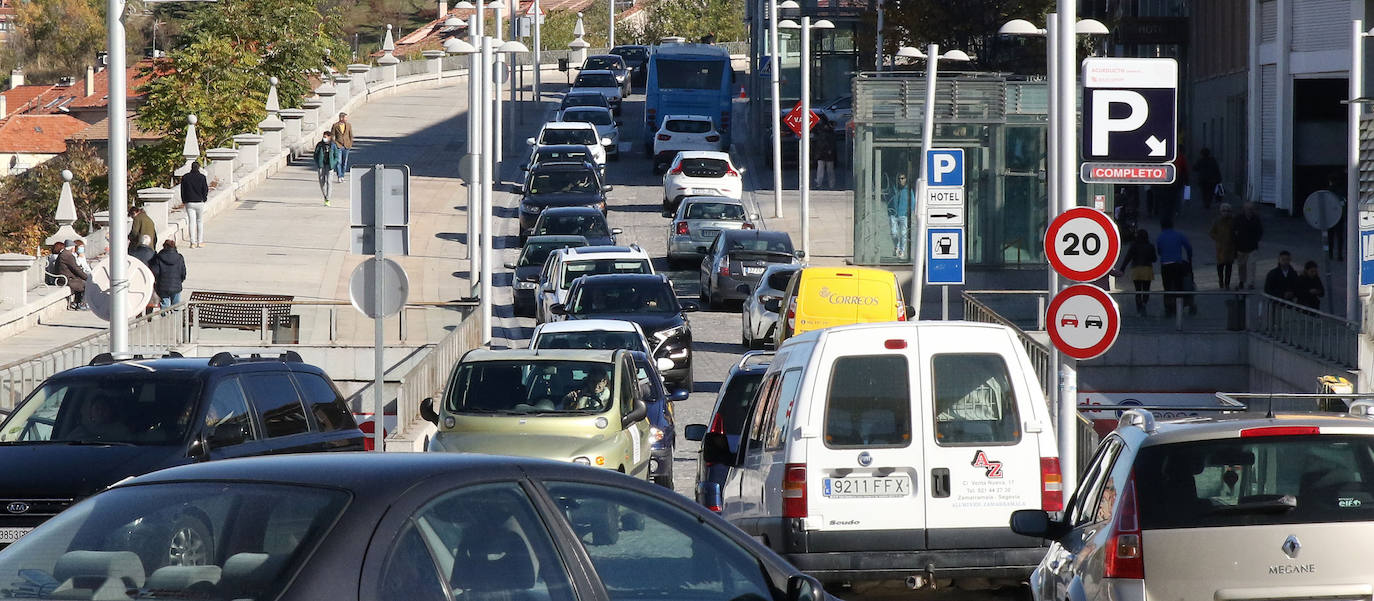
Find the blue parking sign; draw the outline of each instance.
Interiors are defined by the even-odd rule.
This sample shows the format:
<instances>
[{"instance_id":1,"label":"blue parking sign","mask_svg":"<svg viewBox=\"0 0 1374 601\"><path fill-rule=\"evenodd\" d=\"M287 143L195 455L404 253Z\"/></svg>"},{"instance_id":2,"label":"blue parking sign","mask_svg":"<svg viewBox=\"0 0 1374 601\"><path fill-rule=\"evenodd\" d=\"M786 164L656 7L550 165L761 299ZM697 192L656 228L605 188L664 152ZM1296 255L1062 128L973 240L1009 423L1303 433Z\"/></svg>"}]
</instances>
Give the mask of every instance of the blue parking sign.
<instances>
[{"instance_id":1,"label":"blue parking sign","mask_svg":"<svg viewBox=\"0 0 1374 601\"><path fill-rule=\"evenodd\" d=\"M1359 247L1360 253L1360 285L1374 285L1374 230L1361 229L1360 234L1360 243Z\"/></svg>"},{"instance_id":2,"label":"blue parking sign","mask_svg":"<svg viewBox=\"0 0 1374 601\"><path fill-rule=\"evenodd\" d=\"M926 283L932 285L964 285L964 229L960 227L951 227L947 228L927 228L926 267Z\"/></svg>"},{"instance_id":3,"label":"blue parking sign","mask_svg":"<svg viewBox=\"0 0 1374 601\"><path fill-rule=\"evenodd\" d=\"M937 187L960 187L964 185L964 149L931 149L926 152L926 171L928 179L928 186Z\"/></svg>"}]
</instances>

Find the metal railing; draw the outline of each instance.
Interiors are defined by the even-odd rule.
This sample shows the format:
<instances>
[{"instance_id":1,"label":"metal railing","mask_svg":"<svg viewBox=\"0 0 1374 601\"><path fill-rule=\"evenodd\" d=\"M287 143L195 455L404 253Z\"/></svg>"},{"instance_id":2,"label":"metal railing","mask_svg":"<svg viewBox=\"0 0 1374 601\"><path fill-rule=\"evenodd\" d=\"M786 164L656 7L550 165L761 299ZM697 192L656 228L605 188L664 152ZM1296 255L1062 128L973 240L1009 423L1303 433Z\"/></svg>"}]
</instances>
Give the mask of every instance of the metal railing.
<instances>
[{"instance_id":1,"label":"metal railing","mask_svg":"<svg viewBox=\"0 0 1374 601\"><path fill-rule=\"evenodd\" d=\"M1017 333L1018 338L1024 347L1035 370L1043 392L1048 395L1053 384L1050 369L1050 352L1048 347L1031 337L1017 324L1005 318L975 297L971 296L969 290L962 293L964 305L964 316L967 321L998 324L1010 327Z\"/></svg>"},{"instance_id":2,"label":"metal railing","mask_svg":"<svg viewBox=\"0 0 1374 601\"><path fill-rule=\"evenodd\" d=\"M439 398L452 368L465 353L482 345L480 324L478 319L468 319L472 312L468 311L461 322L439 342L433 345L425 356L402 375L396 401L397 424L391 436L396 437L405 435L411 424L420 419L419 410L420 402L425 398L432 397Z\"/></svg>"},{"instance_id":3,"label":"metal railing","mask_svg":"<svg viewBox=\"0 0 1374 601\"><path fill-rule=\"evenodd\" d=\"M1274 341L1311 354L1319 358L1353 369L1358 366L1358 339L1361 329L1359 323L1267 295L1257 295L1255 301L1257 305L1256 318L1250 321L1250 330Z\"/></svg>"}]
</instances>

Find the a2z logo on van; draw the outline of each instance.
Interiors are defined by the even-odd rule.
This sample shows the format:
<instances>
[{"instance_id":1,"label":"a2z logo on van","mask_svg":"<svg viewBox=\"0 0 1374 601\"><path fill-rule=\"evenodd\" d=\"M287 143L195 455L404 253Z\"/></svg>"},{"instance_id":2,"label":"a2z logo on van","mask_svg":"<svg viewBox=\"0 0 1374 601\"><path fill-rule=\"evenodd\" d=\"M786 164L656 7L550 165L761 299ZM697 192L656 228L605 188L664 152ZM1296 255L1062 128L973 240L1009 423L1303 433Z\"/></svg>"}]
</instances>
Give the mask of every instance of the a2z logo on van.
<instances>
[{"instance_id":1,"label":"a2z logo on van","mask_svg":"<svg viewBox=\"0 0 1374 601\"><path fill-rule=\"evenodd\" d=\"M971 464L973 467L984 468L986 477L999 479L1003 477L1003 462L989 460L984 451L978 450L975 454L974 458Z\"/></svg>"}]
</instances>

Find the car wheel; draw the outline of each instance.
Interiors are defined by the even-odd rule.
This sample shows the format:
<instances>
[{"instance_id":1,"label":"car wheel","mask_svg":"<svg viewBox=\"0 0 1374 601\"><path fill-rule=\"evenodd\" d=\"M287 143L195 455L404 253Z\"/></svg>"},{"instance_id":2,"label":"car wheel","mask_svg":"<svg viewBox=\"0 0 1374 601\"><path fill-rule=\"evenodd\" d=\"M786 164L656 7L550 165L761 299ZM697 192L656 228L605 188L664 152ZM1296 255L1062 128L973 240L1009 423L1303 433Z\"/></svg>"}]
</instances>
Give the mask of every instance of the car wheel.
<instances>
[{"instance_id":1,"label":"car wheel","mask_svg":"<svg viewBox=\"0 0 1374 601\"><path fill-rule=\"evenodd\" d=\"M166 539L165 565L178 566L200 566L211 565L215 562L213 538L209 527L198 516L184 514L176 520Z\"/></svg>"}]
</instances>

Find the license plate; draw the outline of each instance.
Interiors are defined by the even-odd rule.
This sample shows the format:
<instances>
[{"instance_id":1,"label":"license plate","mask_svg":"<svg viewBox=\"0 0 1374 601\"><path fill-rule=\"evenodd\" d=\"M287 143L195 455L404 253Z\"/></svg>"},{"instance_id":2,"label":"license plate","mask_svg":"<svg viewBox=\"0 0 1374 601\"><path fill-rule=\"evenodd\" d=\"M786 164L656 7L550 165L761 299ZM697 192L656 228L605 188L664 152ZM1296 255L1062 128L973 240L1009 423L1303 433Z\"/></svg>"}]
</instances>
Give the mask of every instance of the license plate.
<instances>
[{"instance_id":1,"label":"license plate","mask_svg":"<svg viewBox=\"0 0 1374 601\"><path fill-rule=\"evenodd\" d=\"M15 542L34 529L32 528L0 528L0 544L10 544Z\"/></svg>"},{"instance_id":2,"label":"license plate","mask_svg":"<svg viewBox=\"0 0 1374 601\"><path fill-rule=\"evenodd\" d=\"M761 275L765 268L759 267L744 267L742 272L746 275Z\"/></svg>"},{"instance_id":3,"label":"license plate","mask_svg":"<svg viewBox=\"0 0 1374 601\"><path fill-rule=\"evenodd\" d=\"M865 498L902 497L911 495L912 487L910 477L906 475L883 477L861 477L827 478L823 479L823 496L833 498Z\"/></svg>"},{"instance_id":4,"label":"license plate","mask_svg":"<svg viewBox=\"0 0 1374 601\"><path fill-rule=\"evenodd\" d=\"M713 238L720 234L720 229L703 228L700 232L704 237Z\"/></svg>"},{"instance_id":5,"label":"license plate","mask_svg":"<svg viewBox=\"0 0 1374 601\"><path fill-rule=\"evenodd\" d=\"M692 195L719 195L719 191L715 189L695 188L691 188L689 194Z\"/></svg>"}]
</instances>

